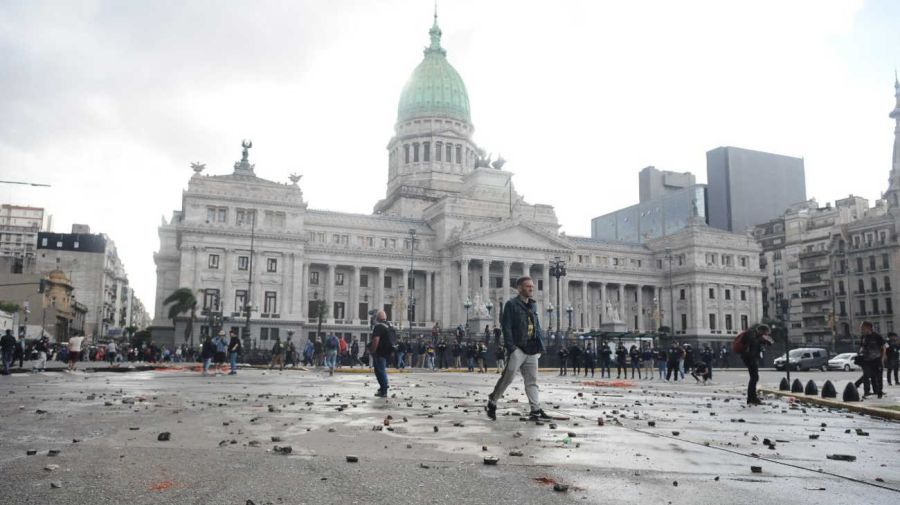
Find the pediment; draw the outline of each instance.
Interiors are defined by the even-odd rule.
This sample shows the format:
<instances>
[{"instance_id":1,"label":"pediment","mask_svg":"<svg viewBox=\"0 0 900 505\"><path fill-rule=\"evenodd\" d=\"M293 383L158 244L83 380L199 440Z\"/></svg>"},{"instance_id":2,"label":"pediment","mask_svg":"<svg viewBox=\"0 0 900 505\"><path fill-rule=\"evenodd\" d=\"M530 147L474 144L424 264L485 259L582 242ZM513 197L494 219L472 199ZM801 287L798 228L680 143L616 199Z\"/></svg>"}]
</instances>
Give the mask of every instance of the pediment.
<instances>
[{"instance_id":1,"label":"pediment","mask_svg":"<svg viewBox=\"0 0 900 505\"><path fill-rule=\"evenodd\" d=\"M506 222L501 225L486 227L462 233L454 242L467 245L534 249L555 251L573 249L573 245L564 238L521 222Z\"/></svg>"}]
</instances>

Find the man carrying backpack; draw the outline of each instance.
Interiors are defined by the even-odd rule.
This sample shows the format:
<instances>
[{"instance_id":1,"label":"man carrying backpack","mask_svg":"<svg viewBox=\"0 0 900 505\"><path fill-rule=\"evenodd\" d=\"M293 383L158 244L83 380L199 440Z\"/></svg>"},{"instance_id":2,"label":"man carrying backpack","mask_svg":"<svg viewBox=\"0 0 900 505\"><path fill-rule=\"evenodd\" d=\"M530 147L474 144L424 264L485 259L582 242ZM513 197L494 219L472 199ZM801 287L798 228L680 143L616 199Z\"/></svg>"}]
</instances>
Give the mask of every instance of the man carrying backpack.
<instances>
[{"instance_id":1,"label":"man carrying backpack","mask_svg":"<svg viewBox=\"0 0 900 505\"><path fill-rule=\"evenodd\" d=\"M394 350L393 343L396 339L396 331L387 321L386 313L380 309L376 314L376 323L372 335L370 351L375 375L379 385L379 388L375 395L377 397L387 397L388 389L387 362Z\"/></svg>"},{"instance_id":2,"label":"man carrying backpack","mask_svg":"<svg viewBox=\"0 0 900 505\"><path fill-rule=\"evenodd\" d=\"M340 346L338 337L334 333L330 333L326 336L325 343L325 365L329 371L329 375L333 375L336 364L338 351Z\"/></svg>"},{"instance_id":3,"label":"man carrying backpack","mask_svg":"<svg viewBox=\"0 0 900 505\"><path fill-rule=\"evenodd\" d=\"M767 346L772 344L773 340L769 337L770 331L769 327L765 325L759 325L754 328L746 330L736 337L733 343L733 351L739 354L749 373L749 378L747 394L747 401L748 405L760 405L761 402L757 394L757 385L759 378L759 361L762 351L763 344Z\"/></svg>"}]
</instances>

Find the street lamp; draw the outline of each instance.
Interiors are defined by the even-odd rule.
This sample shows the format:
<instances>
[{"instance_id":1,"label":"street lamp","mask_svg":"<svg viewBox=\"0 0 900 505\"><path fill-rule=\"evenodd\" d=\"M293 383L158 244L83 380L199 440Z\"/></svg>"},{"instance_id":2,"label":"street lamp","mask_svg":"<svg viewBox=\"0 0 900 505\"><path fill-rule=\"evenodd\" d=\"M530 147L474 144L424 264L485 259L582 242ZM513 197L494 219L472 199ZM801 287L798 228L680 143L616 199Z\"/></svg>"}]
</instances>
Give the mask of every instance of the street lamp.
<instances>
[{"instance_id":1,"label":"street lamp","mask_svg":"<svg viewBox=\"0 0 900 505\"><path fill-rule=\"evenodd\" d=\"M407 282L408 290L408 305L407 309L408 313L409 329L409 338L412 339L412 324L414 317L415 304L414 289L414 255L416 239L415 240L416 230L411 227L408 231L410 238L410 265L409 278Z\"/></svg>"},{"instance_id":2,"label":"street lamp","mask_svg":"<svg viewBox=\"0 0 900 505\"><path fill-rule=\"evenodd\" d=\"M552 333L552 326L553 320L552 318L554 310L554 306L551 302L547 309L548 315L548 330L549 328Z\"/></svg>"},{"instance_id":3,"label":"street lamp","mask_svg":"<svg viewBox=\"0 0 900 505\"><path fill-rule=\"evenodd\" d=\"M466 321L465 326L466 334L468 337L469 331L469 309L470 309L472 305L471 301L469 297L467 297L464 302L464 307L466 311Z\"/></svg>"},{"instance_id":4,"label":"street lamp","mask_svg":"<svg viewBox=\"0 0 900 505\"><path fill-rule=\"evenodd\" d=\"M490 299L488 299L485 304L485 307L491 317L491 321L494 322L493 316L492 314L492 310L494 306Z\"/></svg>"},{"instance_id":5,"label":"street lamp","mask_svg":"<svg viewBox=\"0 0 900 505\"><path fill-rule=\"evenodd\" d=\"M572 314L574 309L573 308L571 304L570 304L566 307L566 311L568 316L568 327L567 331L571 331L572 329Z\"/></svg>"},{"instance_id":6,"label":"street lamp","mask_svg":"<svg viewBox=\"0 0 900 505\"><path fill-rule=\"evenodd\" d=\"M665 248L665 258L668 262L668 283L670 299L670 334L674 335L674 297L673 293L672 270L672 263L673 257L671 248Z\"/></svg>"},{"instance_id":7,"label":"street lamp","mask_svg":"<svg viewBox=\"0 0 900 505\"><path fill-rule=\"evenodd\" d=\"M566 269L565 262L557 256L550 263L550 269L549 271L550 275L556 278L557 290L556 288L557 296L557 306L561 307L560 294L560 278L566 275ZM558 316L557 321L557 334L560 334L560 321Z\"/></svg>"},{"instance_id":8,"label":"street lamp","mask_svg":"<svg viewBox=\"0 0 900 505\"><path fill-rule=\"evenodd\" d=\"M317 338L321 338L322 318L322 306L321 308L322 301L319 300L318 290L316 289L314 292L314 301L316 309L317 319L318 319L317 324L317 332L316 334Z\"/></svg>"}]
</instances>

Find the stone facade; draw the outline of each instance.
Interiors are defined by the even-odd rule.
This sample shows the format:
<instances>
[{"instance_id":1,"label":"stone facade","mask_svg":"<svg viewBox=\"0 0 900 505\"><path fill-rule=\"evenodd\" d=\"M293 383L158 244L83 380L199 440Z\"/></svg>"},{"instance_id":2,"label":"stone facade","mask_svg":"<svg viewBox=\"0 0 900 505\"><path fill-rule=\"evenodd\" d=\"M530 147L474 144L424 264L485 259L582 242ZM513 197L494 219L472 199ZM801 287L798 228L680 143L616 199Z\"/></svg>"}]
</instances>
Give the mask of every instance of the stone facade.
<instances>
[{"instance_id":1,"label":"stone facade","mask_svg":"<svg viewBox=\"0 0 900 505\"><path fill-rule=\"evenodd\" d=\"M484 322L497 322L503 302L515 294L515 278L525 275L533 277L544 326L568 330L571 306L571 330L590 330L617 318L636 333L654 330L672 320L681 339L725 342L744 325L755 323L761 312L759 247L749 236L732 234L695 223L670 236L632 245L562 234L553 206L526 202L517 193L502 159L491 161L473 140L466 95L442 107L439 89L465 93L440 44L440 31L435 21L426 55L429 72L416 70L401 99L394 136L388 141L387 192L370 216L308 208L296 175L287 184L256 178L249 156L250 142L245 142L243 155L230 174L204 175L205 166L195 164L181 208L159 226L160 248L155 257L158 278L153 328L155 339L182 344L185 315L169 321L165 298L182 286L197 293L201 315L195 337L212 327L218 300L225 328L239 330L248 325L244 307L249 297L249 346L269 348L273 336L296 332L306 339L317 331L319 302L326 302L321 329L364 340L368 338L370 309L383 309L406 332L429 335L435 323L446 330L473 320L472 331L481 334ZM558 256L568 264L568 274L558 282L550 275L549 262ZM426 90L412 100L407 90Z\"/></svg>"}]
</instances>

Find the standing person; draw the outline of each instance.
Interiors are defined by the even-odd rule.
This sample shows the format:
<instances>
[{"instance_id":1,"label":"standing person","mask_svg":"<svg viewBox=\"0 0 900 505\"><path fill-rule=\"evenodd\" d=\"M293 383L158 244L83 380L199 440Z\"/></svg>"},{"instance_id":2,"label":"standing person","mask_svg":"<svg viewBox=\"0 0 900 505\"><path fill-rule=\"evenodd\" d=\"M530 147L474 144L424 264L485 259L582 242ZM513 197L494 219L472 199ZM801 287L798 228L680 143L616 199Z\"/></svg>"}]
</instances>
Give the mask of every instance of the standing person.
<instances>
[{"instance_id":1,"label":"standing person","mask_svg":"<svg viewBox=\"0 0 900 505\"><path fill-rule=\"evenodd\" d=\"M106 357L110 365L114 367L118 350L115 341L111 341L107 344L106 351Z\"/></svg>"},{"instance_id":2,"label":"standing person","mask_svg":"<svg viewBox=\"0 0 900 505\"><path fill-rule=\"evenodd\" d=\"M228 346L230 368L229 375L237 375L237 362L238 356L242 349L242 344L240 339L233 330L230 334L230 340Z\"/></svg>"},{"instance_id":3,"label":"standing person","mask_svg":"<svg viewBox=\"0 0 900 505\"><path fill-rule=\"evenodd\" d=\"M337 357L340 345L339 340L332 332L326 337L325 344L325 365L329 372L329 375L333 375L337 362Z\"/></svg>"},{"instance_id":4,"label":"standing person","mask_svg":"<svg viewBox=\"0 0 900 505\"><path fill-rule=\"evenodd\" d=\"M350 359L351 367L355 367L358 364L360 364L359 357L359 344L358 339L354 338L351 344L350 349Z\"/></svg>"},{"instance_id":5,"label":"standing person","mask_svg":"<svg viewBox=\"0 0 900 505\"><path fill-rule=\"evenodd\" d=\"M380 310L375 315L376 323L373 330L370 348L370 353L375 375L379 385L379 388L375 395L377 397L387 397L389 387L387 373L387 362L390 357L393 350L392 340L396 338L396 332L387 320L385 311Z\"/></svg>"},{"instance_id":6,"label":"standing person","mask_svg":"<svg viewBox=\"0 0 900 505\"><path fill-rule=\"evenodd\" d=\"M666 353L666 379L667 383L673 376L676 383L679 379L679 362L681 359L681 349L676 341L673 341Z\"/></svg>"},{"instance_id":7,"label":"standing person","mask_svg":"<svg viewBox=\"0 0 900 505\"><path fill-rule=\"evenodd\" d=\"M580 374L581 364L582 350L577 341L572 344L569 350L569 357L570 365L573 370L573 375L577 378Z\"/></svg>"},{"instance_id":8,"label":"standing person","mask_svg":"<svg viewBox=\"0 0 900 505\"><path fill-rule=\"evenodd\" d=\"M495 325L493 328L493 330L494 344L499 347L502 346L501 340L502 334L502 332L499 327Z\"/></svg>"},{"instance_id":9,"label":"standing person","mask_svg":"<svg viewBox=\"0 0 900 505\"><path fill-rule=\"evenodd\" d=\"M400 341L397 346L396 353L396 363L395 365L397 369L402 369L406 367L405 358L405 354L407 349L407 345L404 341Z\"/></svg>"},{"instance_id":10,"label":"standing person","mask_svg":"<svg viewBox=\"0 0 900 505\"><path fill-rule=\"evenodd\" d=\"M474 372L478 351L477 345L471 339L467 341L466 352L467 362L468 368L468 372Z\"/></svg>"},{"instance_id":11,"label":"standing person","mask_svg":"<svg viewBox=\"0 0 900 505\"><path fill-rule=\"evenodd\" d=\"M36 343L34 348L37 353L37 360L33 367L32 372L43 371L45 370L48 352L50 351L50 344L49 339L45 333Z\"/></svg>"},{"instance_id":12,"label":"standing person","mask_svg":"<svg viewBox=\"0 0 900 505\"><path fill-rule=\"evenodd\" d=\"M594 377L596 357L595 351L593 350L590 342L588 342L584 351L583 358L584 372L584 376L587 377L588 369L590 369L591 377Z\"/></svg>"},{"instance_id":13,"label":"standing person","mask_svg":"<svg viewBox=\"0 0 900 505\"><path fill-rule=\"evenodd\" d=\"M748 405L760 405L761 403L757 393L757 385L759 378L759 361L764 345L771 345L773 342L769 336L770 330L768 326L764 325L758 325L757 327L744 331L741 340L742 347L741 358L748 370L749 378L747 393L747 401Z\"/></svg>"},{"instance_id":14,"label":"standing person","mask_svg":"<svg viewBox=\"0 0 900 505\"><path fill-rule=\"evenodd\" d=\"M70 337L68 345L68 369L70 372L75 370L76 364L81 360L82 348L85 337L81 335Z\"/></svg>"},{"instance_id":15,"label":"standing person","mask_svg":"<svg viewBox=\"0 0 900 505\"><path fill-rule=\"evenodd\" d=\"M635 370L637 370L638 379L642 379L641 374L641 353L638 349L636 345L632 345L629 350L629 354L631 369L631 378L633 379L635 374Z\"/></svg>"},{"instance_id":16,"label":"standing person","mask_svg":"<svg viewBox=\"0 0 900 505\"><path fill-rule=\"evenodd\" d=\"M605 373L606 378L611 378L612 349L609 347L609 343L604 341L600 346L600 358L601 378L603 378Z\"/></svg>"},{"instance_id":17,"label":"standing person","mask_svg":"<svg viewBox=\"0 0 900 505\"><path fill-rule=\"evenodd\" d=\"M348 344L344 335L339 338L339 350L338 355L337 366L339 367L343 366L346 360L348 353Z\"/></svg>"},{"instance_id":18,"label":"standing person","mask_svg":"<svg viewBox=\"0 0 900 505\"><path fill-rule=\"evenodd\" d=\"M887 381L890 386L892 382L891 374L893 373L893 385L900 385L900 379L898 379L898 369L900 369L900 343L898 343L898 335L893 332L888 332L888 338L889 342L885 352L886 371Z\"/></svg>"},{"instance_id":19,"label":"standing person","mask_svg":"<svg viewBox=\"0 0 900 505\"><path fill-rule=\"evenodd\" d=\"M622 379L621 375L624 373L626 380L627 378L627 364L628 352L624 346L620 341L616 349L617 379Z\"/></svg>"},{"instance_id":20,"label":"standing person","mask_svg":"<svg viewBox=\"0 0 900 505\"><path fill-rule=\"evenodd\" d=\"M495 352L496 366L497 369L496 373L502 373L502 371L505 367L506 350L504 345L497 345Z\"/></svg>"},{"instance_id":21,"label":"standing person","mask_svg":"<svg viewBox=\"0 0 900 505\"><path fill-rule=\"evenodd\" d=\"M425 350L426 360L424 366L429 369L433 371L435 368L435 349L433 343L429 343L425 345Z\"/></svg>"},{"instance_id":22,"label":"standing person","mask_svg":"<svg viewBox=\"0 0 900 505\"><path fill-rule=\"evenodd\" d=\"M728 361L728 352L725 346L723 346L720 350L720 367L729 368L730 368L730 365Z\"/></svg>"},{"instance_id":23,"label":"standing person","mask_svg":"<svg viewBox=\"0 0 900 505\"><path fill-rule=\"evenodd\" d=\"M451 351L455 368L461 368L461 356L463 351L461 343L458 341L453 344Z\"/></svg>"},{"instance_id":24,"label":"standing person","mask_svg":"<svg viewBox=\"0 0 900 505\"><path fill-rule=\"evenodd\" d=\"M25 337L22 333L16 341L16 345L14 349L13 361L14 363L17 358L19 362L19 369L23 368L23 365L25 353Z\"/></svg>"},{"instance_id":25,"label":"standing person","mask_svg":"<svg viewBox=\"0 0 900 505\"><path fill-rule=\"evenodd\" d=\"M213 343L215 347L214 361L216 366L215 369L216 374L225 373L225 365L227 357L227 351L228 343L225 338L225 331L221 329L213 339Z\"/></svg>"},{"instance_id":26,"label":"standing person","mask_svg":"<svg viewBox=\"0 0 900 505\"><path fill-rule=\"evenodd\" d=\"M642 347L641 356L642 366L644 374L644 378L651 380L653 379L653 375L654 365L655 356L649 345L645 344Z\"/></svg>"},{"instance_id":27,"label":"standing person","mask_svg":"<svg viewBox=\"0 0 900 505\"><path fill-rule=\"evenodd\" d=\"M297 361L296 348L289 331L289 337L288 335L285 356L285 365L286 367L289 363L293 369L294 367L295 369Z\"/></svg>"},{"instance_id":28,"label":"standing person","mask_svg":"<svg viewBox=\"0 0 900 505\"><path fill-rule=\"evenodd\" d=\"M478 343L478 353L479 369L479 373L487 373L487 354L488 350L487 346L484 341L483 342Z\"/></svg>"},{"instance_id":29,"label":"standing person","mask_svg":"<svg viewBox=\"0 0 900 505\"><path fill-rule=\"evenodd\" d=\"M712 377L713 366L714 354L712 350L708 344L703 347L704 348L701 354L701 361L706 367L709 381Z\"/></svg>"},{"instance_id":30,"label":"standing person","mask_svg":"<svg viewBox=\"0 0 900 505\"><path fill-rule=\"evenodd\" d=\"M16 344L16 340L10 329L6 329L3 337L0 337L0 355L2 355L3 368L2 375L10 375L10 369L13 359L14 351Z\"/></svg>"},{"instance_id":31,"label":"standing person","mask_svg":"<svg viewBox=\"0 0 900 505\"><path fill-rule=\"evenodd\" d=\"M314 341L314 350L313 359L314 363L313 366L322 366L323 362L324 354L324 346L320 336L317 335Z\"/></svg>"},{"instance_id":32,"label":"standing person","mask_svg":"<svg viewBox=\"0 0 900 505\"><path fill-rule=\"evenodd\" d=\"M560 346L558 350L558 356L560 368L559 376L563 376L567 375L567 366L569 351L564 343L560 342Z\"/></svg>"},{"instance_id":33,"label":"standing person","mask_svg":"<svg viewBox=\"0 0 900 505\"><path fill-rule=\"evenodd\" d=\"M667 358L665 350L661 349L658 347L654 346L652 352L656 361L657 371L658 380L663 380L667 373Z\"/></svg>"},{"instance_id":34,"label":"standing person","mask_svg":"<svg viewBox=\"0 0 900 505\"><path fill-rule=\"evenodd\" d=\"M689 344L685 344L683 347L683 355L682 360L680 364L680 368L682 377L683 380L685 376L685 371L689 371L688 372L694 368L694 354L692 346Z\"/></svg>"},{"instance_id":35,"label":"standing person","mask_svg":"<svg viewBox=\"0 0 900 505\"><path fill-rule=\"evenodd\" d=\"M201 345L202 374L203 376L207 376L210 366L215 354L215 345L211 336L207 335L205 341Z\"/></svg>"},{"instance_id":36,"label":"standing person","mask_svg":"<svg viewBox=\"0 0 900 505\"><path fill-rule=\"evenodd\" d=\"M283 370L284 364L284 346L281 342L280 337L275 337L275 341L271 350L271 357L269 369L273 369L273 367L278 366L280 371Z\"/></svg>"},{"instance_id":37,"label":"standing person","mask_svg":"<svg viewBox=\"0 0 900 505\"><path fill-rule=\"evenodd\" d=\"M541 407L539 399L539 388L537 384L538 368L538 361L544 349L542 334L536 303L532 297L534 284L530 277L525 276L518 279L516 283L518 295L505 303L501 322L504 342L509 358L502 374L489 397L486 409L489 419L496 420L497 402L511 383L517 372L521 372L525 385L525 390L530 406L530 420L550 419Z\"/></svg>"},{"instance_id":38,"label":"standing person","mask_svg":"<svg viewBox=\"0 0 900 505\"><path fill-rule=\"evenodd\" d=\"M440 369L447 368L447 358L446 360L447 345L445 341L441 340L437 345L438 367Z\"/></svg>"},{"instance_id":39,"label":"standing person","mask_svg":"<svg viewBox=\"0 0 900 505\"><path fill-rule=\"evenodd\" d=\"M879 399L883 397L883 375L882 370L884 366L885 358L885 341L883 337L874 331L872 323L868 321L864 321L859 328L863 338L859 350L860 362L863 372L863 379L866 385L865 397L873 393L876 394ZM871 393L868 387L871 383Z\"/></svg>"},{"instance_id":40,"label":"standing person","mask_svg":"<svg viewBox=\"0 0 900 505\"><path fill-rule=\"evenodd\" d=\"M304 366L314 366L315 347L312 339L308 339L303 352Z\"/></svg>"}]
</instances>

